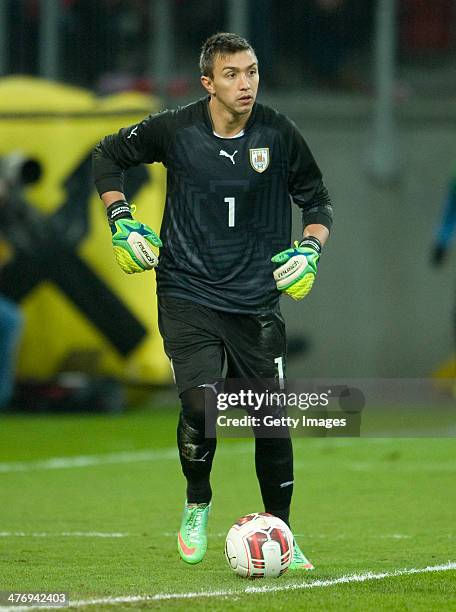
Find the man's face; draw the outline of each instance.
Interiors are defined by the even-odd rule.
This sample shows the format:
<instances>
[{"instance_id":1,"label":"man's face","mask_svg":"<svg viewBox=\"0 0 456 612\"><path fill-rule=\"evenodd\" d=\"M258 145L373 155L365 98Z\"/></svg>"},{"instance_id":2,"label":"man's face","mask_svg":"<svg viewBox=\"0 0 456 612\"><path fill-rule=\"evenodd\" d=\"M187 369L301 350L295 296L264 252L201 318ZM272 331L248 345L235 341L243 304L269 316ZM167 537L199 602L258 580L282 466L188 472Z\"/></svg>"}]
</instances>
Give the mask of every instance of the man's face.
<instances>
[{"instance_id":1,"label":"man's face","mask_svg":"<svg viewBox=\"0 0 456 612\"><path fill-rule=\"evenodd\" d=\"M225 56L217 55L214 62L213 78L202 77L202 82L207 91L214 96L219 103L235 114L243 115L250 112L256 99L259 81L257 57L250 49Z\"/></svg>"}]
</instances>

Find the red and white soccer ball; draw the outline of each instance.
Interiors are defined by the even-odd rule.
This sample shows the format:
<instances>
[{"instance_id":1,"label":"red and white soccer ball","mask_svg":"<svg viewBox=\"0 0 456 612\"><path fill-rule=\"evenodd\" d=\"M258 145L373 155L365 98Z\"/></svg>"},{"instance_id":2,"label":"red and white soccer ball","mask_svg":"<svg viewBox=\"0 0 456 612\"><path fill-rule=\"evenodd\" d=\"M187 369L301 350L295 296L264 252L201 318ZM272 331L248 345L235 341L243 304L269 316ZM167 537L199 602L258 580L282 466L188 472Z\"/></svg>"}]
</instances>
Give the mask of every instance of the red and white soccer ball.
<instances>
[{"instance_id":1,"label":"red and white soccer ball","mask_svg":"<svg viewBox=\"0 0 456 612\"><path fill-rule=\"evenodd\" d=\"M239 519L231 528L227 535L225 545L225 555L229 565L238 575L249 578L272 577L277 577L281 575L288 569L293 557L293 536L288 526L280 519L268 513L253 513Z\"/></svg>"}]
</instances>

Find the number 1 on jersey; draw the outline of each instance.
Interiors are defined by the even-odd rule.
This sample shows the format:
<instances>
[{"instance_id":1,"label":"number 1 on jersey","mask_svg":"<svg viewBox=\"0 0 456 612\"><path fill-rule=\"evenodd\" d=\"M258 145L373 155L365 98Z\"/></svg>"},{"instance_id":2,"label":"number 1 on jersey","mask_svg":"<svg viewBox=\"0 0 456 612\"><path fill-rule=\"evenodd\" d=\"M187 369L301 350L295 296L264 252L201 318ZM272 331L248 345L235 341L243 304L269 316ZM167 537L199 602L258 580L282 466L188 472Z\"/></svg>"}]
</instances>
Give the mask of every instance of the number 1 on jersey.
<instances>
[{"instance_id":1,"label":"number 1 on jersey","mask_svg":"<svg viewBox=\"0 0 456 612\"><path fill-rule=\"evenodd\" d=\"M274 363L276 364L278 373L279 383L279 387L280 389L284 389L285 385L284 384L284 376L283 357L281 356L274 359Z\"/></svg>"},{"instance_id":2,"label":"number 1 on jersey","mask_svg":"<svg viewBox=\"0 0 456 612\"><path fill-rule=\"evenodd\" d=\"M228 227L234 227L235 225L235 198L233 197L224 197L224 202L228 203Z\"/></svg>"}]
</instances>

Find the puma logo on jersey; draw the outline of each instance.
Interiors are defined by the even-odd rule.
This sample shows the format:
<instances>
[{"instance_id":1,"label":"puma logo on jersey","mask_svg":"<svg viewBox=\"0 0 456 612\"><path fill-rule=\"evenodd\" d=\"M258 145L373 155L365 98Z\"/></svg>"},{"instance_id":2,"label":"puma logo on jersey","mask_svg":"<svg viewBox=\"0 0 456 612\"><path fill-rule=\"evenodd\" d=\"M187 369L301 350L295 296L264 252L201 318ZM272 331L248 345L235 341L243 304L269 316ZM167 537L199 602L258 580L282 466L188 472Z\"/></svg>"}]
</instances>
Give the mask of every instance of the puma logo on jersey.
<instances>
[{"instance_id":1,"label":"puma logo on jersey","mask_svg":"<svg viewBox=\"0 0 456 612\"><path fill-rule=\"evenodd\" d=\"M137 136L137 132L138 126L135 126L131 131L127 138L128 139L129 139L133 136Z\"/></svg>"},{"instance_id":2,"label":"puma logo on jersey","mask_svg":"<svg viewBox=\"0 0 456 612\"><path fill-rule=\"evenodd\" d=\"M219 156L223 156L229 158L231 161L234 166L235 164L234 157L238 151L236 150L232 155L228 154L225 150L220 150Z\"/></svg>"}]
</instances>

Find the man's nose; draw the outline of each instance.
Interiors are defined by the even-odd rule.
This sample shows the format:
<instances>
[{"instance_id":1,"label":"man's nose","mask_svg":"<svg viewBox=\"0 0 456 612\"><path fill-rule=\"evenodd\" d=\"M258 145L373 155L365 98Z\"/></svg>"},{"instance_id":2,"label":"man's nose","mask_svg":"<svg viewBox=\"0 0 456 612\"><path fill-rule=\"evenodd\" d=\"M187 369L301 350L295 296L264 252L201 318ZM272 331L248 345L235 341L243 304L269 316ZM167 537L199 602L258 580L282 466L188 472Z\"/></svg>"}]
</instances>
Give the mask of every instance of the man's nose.
<instances>
[{"instance_id":1,"label":"man's nose","mask_svg":"<svg viewBox=\"0 0 456 612\"><path fill-rule=\"evenodd\" d=\"M240 88L243 89L249 89L250 85L246 74L242 73L240 75Z\"/></svg>"}]
</instances>

